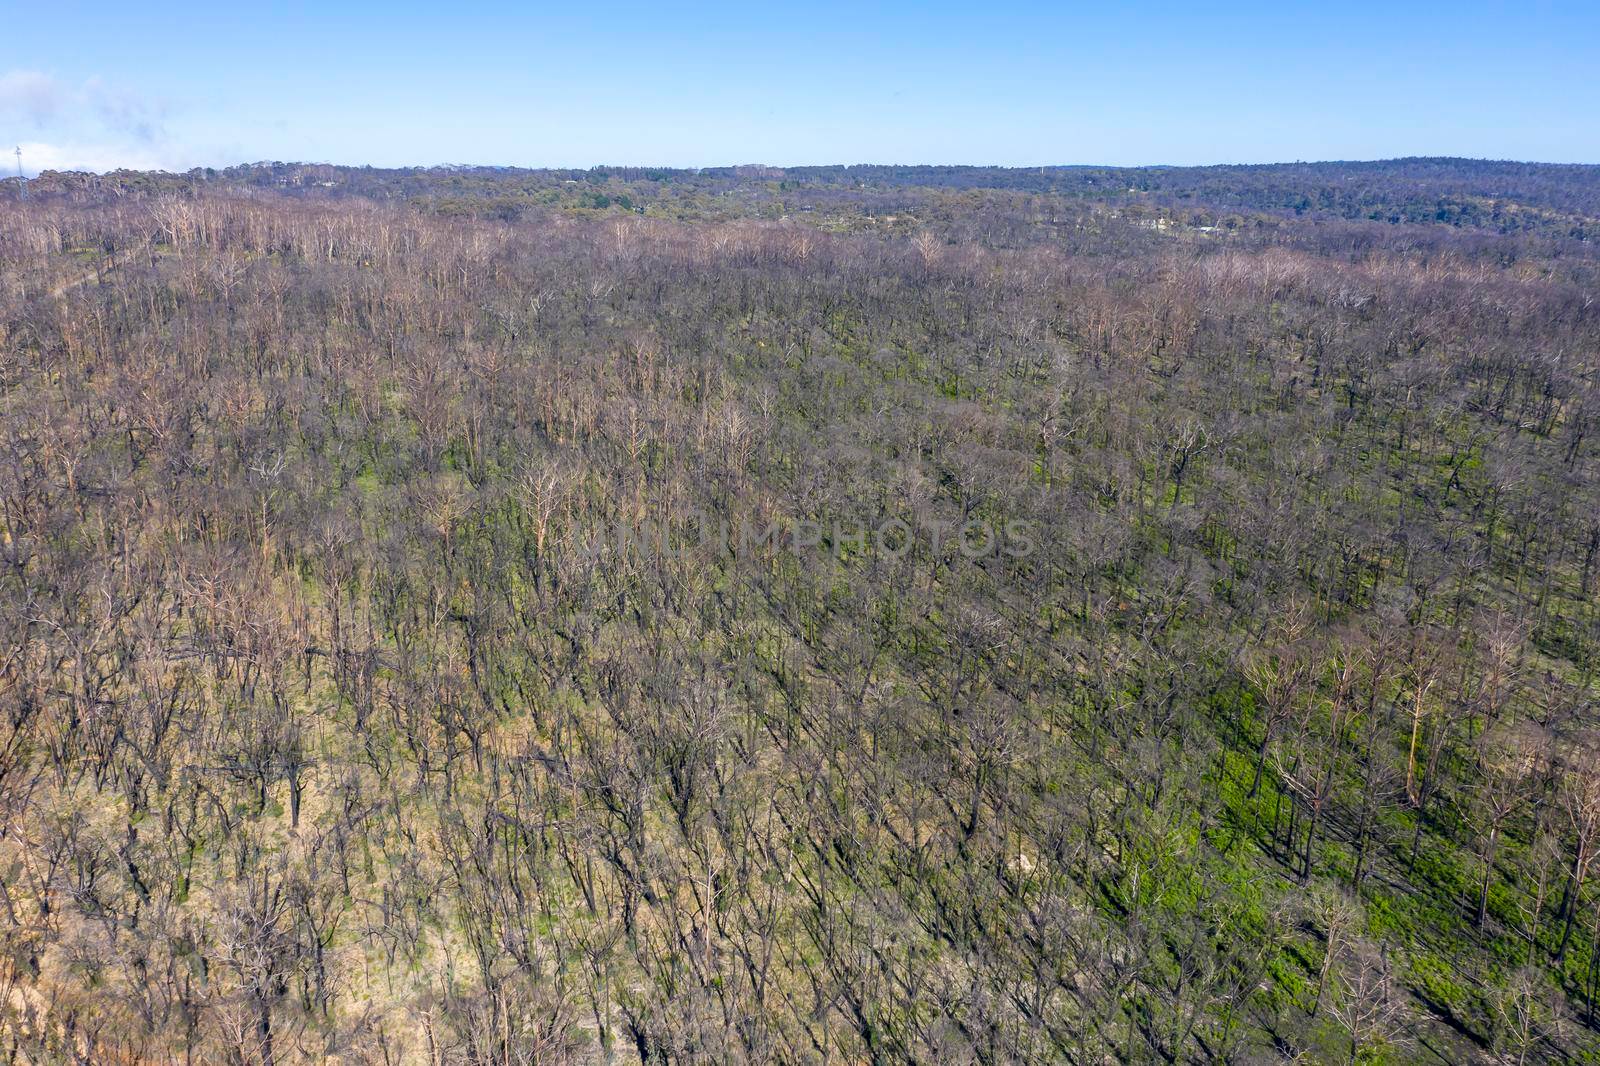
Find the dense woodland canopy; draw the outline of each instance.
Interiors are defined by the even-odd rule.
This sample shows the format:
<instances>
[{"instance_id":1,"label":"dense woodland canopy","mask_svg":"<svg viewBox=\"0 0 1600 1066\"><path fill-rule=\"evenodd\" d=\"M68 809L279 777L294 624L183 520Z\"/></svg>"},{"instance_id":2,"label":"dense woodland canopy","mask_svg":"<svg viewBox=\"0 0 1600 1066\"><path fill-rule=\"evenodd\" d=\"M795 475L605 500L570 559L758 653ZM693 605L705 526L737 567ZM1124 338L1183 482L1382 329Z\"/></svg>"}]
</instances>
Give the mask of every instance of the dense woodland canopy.
<instances>
[{"instance_id":1,"label":"dense woodland canopy","mask_svg":"<svg viewBox=\"0 0 1600 1066\"><path fill-rule=\"evenodd\" d=\"M1600 169L1411 159L1390 163L1206 169L742 168L720 171L369 170L276 164L184 175L49 175L0 190L0 1060L8 1063L1143 1062L1519 1062L1600 1060L1600 254ZM1029 552L972 553L929 532L976 522L1031 531ZM712 528L807 524L816 541L703 536ZM915 535L888 552L864 532L896 521Z\"/></svg>"}]
</instances>

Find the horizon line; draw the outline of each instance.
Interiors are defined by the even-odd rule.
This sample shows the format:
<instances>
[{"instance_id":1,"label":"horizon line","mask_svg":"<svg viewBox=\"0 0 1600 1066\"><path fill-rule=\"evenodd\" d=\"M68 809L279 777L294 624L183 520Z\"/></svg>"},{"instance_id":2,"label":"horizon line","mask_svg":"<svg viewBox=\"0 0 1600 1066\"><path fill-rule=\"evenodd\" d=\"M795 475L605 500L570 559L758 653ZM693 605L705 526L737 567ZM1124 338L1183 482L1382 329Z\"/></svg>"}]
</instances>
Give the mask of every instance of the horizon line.
<instances>
[{"instance_id":1,"label":"horizon line","mask_svg":"<svg viewBox=\"0 0 1600 1066\"><path fill-rule=\"evenodd\" d=\"M754 161L692 165L653 163L598 163L586 165L531 165L516 163L450 162L385 165L314 160L259 160L226 164L199 164L183 169L120 167L103 170L41 169L23 177L36 178L49 174L106 176L120 173L182 176L208 170L217 172L272 167L323 166L339 169L389 171L490 170L529 172L584 172L626 170L651 170L690 173L745 169L789 170L793 171L868 168L993 170L997 171L1146 170L1191 170L1412 163L1426 162L1491 164L1559 168L1597 168L1600 162L1564 161L1445 155L1410 155L1359 159L1291 159L1197 163L1052 163L1030 164L950 162L895 162L873 161L818 163L771 163ZM9 174L3 180L18 181L18 174Z\"/></svg>"}]
</instances>

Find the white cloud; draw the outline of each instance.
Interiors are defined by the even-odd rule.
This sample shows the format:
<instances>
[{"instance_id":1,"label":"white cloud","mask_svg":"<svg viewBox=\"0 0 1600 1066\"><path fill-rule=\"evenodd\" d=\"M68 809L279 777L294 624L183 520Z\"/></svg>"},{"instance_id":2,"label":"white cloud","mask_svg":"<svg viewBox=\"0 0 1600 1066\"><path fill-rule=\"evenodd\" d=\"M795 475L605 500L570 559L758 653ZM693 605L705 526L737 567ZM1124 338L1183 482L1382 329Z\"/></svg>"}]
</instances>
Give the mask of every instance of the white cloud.
<instances>
[{"instance_id":1,"label":"white cloud","mask_svg":"<svg viewBox=\"0 0 1600 1066\"><path fill-rule=\"evenodd\" d=\"M0 73L0 119L34 133L34 140L22 144L24 172L36 173L42 170L179 169L183 161L163 126L166 105L110 85L95 77L73 84L45 72L17 69Z\"/></svg>"},{"instance_id":2,"label":"white cloud","mask_svg":"<svg viewBox=\"0 0 1600 1066\"><path fill-rule=\"evenodd\" d=\"M60 81L42 72L22 70L12 70L0 75L0 114L10 118L24 118L39 126L56 115L71 95L71 91Z\"/></svg>"},{"instance_id":3,"label":"white cloud","mask_svg":"<svg viewBox=\"0 0 1600 1066\"><path fill-rule=\"evenodd\" d=\"M30 177L44 170L104 172L117 169L156 170L186 170L190 164L173 155L148 145L104 143L49 143L36 141L21 143L22 168ZM5 172L10 172L15 166L15 156L7 161Z\"/></svg>"}]
</instances>

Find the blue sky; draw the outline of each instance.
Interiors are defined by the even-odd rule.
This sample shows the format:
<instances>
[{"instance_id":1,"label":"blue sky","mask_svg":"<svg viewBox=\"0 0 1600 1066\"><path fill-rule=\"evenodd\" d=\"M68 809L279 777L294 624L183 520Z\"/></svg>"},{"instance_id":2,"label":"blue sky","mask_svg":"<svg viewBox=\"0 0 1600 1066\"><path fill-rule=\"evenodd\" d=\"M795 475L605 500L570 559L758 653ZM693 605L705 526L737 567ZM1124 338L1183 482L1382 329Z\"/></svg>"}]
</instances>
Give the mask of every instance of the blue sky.
<instances>
[{"instance_id":1,"label":"blue sky","mask_svg":"<svg viewBox=\"0 0 1600 1066\"><path fill-rule=\"evenodd\" d=\"M530 166L788 164L812 163L1179 164L1446 155L1600 163L1600 4L1533 3L1153 4L936 3L674 4L422 4L12 3L0 15L0 137L23 148L26 169L218 166L264 159L393 165L479 162Z\"/></svg>"}]
</instances>

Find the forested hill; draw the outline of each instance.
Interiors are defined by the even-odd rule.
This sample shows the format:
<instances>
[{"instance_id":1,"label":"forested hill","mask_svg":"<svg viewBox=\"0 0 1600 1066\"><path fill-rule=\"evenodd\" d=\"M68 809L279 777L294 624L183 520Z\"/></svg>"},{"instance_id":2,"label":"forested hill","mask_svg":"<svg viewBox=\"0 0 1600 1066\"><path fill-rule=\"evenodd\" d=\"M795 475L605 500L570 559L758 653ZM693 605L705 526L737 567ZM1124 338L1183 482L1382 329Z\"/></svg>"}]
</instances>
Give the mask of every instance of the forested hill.
<instances>
[{"instance_id":1,"label":"forested hill","mask_svg":"<svg viewBox=\"0 0 1600 1066\"><path fill-rule=\"evenodd\" d=\"M45 175L0 203L0 1063L514 1065L541 1063L1528 1063L1600 1059L1600 314L1594 168L1412 161L1202 170L391 171L276 164L188 174Z\"/></svg>"},{"instance_id":2,"label":"forested hill","mask_svg":"<svg viewBox=\"0 0 1600 1066\"><path fill-rule=\"evenodd\" d=\"M726 198L738 200L740 214L755 205L771 214L827 209L845 196L858 207L897 203L907 210L914 201L952 192L1026 194L1070 201L1199 213L1214 221L1238 213L1284 218L1369 220L1400 224L1439 224L1498 233L1527 232L1589 240L1600 215L1600 167L1440 158L1412 158L1370 162L1330 162L1232 166L1119 168L1084 166L1026 168L909 166L735 167L686 170L632 167L555 170L463 166L397 169L266 163L172 175L120 172L104 176L47 173L33 184L44 195L119 195L236 187L288 190L308 196L425 200L512 218L548 205L635 209L665 215L727 213ZM17 195L14 179L6 195Z\"/></svg>"},{"instance_id":3,"label":"forested hill","mask_svg":"<svg viewBox=\"0 0 1600 1066\"><path fill-rule=\"evenodd\" d=\"M1331 212L1343 217L1414 221L1456 221L1421 209L1430 202L1497 201L1593 216L1600 214L1600 166L1542 164L1443 158L1413 158L1370 162L1333 162L1251 165L1116 168L1085 166L1031 168L854 166L789 168L781 173L788 179L806 183L1004 189L1112 200L1137 195L1155 196L1165 202L1191 201L1208 206L1270 211Z\"/></svg>"}]
</instances>

